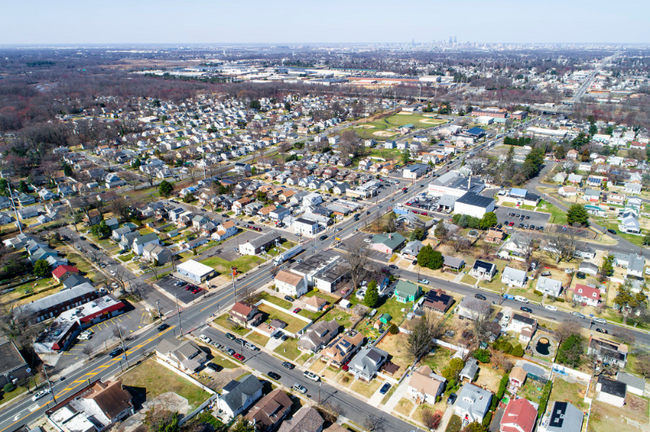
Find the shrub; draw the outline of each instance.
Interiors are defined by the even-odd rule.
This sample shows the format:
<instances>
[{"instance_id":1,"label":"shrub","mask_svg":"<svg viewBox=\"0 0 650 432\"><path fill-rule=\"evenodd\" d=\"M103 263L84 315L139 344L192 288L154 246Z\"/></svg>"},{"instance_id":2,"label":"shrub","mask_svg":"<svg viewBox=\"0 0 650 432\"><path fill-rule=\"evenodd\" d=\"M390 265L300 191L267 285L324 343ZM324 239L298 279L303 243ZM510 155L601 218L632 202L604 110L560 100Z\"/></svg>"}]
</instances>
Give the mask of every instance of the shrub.
<instances>
[{"instance_id":1,"label":"shrub","mask_svg":"<svg viewBox=\"0 0 650 432\"><path fill-rule=\"evenodd\" d=\"M541 291L537 290L533 290L533 292L534 294L539 296L543 296L543 293Z\"/></svg>"},{"instance_id":2,"label":"shrub","mask_svg":"<svg viewBox=\"0 0 650 432\"><path fill-rule=\"evenodd\" d=\"M512 350L512 355L518 357L523 357L524 353L524 349L520 346L522 345L517 344Z\"/></svg>"},{"instance_id":3,"label":"shrub","mask_svg":"<svg viewBox=\"0 0 650 432\"><path fill-rule=\"evenodd\" d=\"M3 392L6 393L8 393L13 391L17 388L16 387L13 383L7 383L3 388Z\"/></svg>"},{"instance_id":4,"label":"shrub","mask_svg":"<svg viewBox=\"0 0 650 432\"><path fill-rule=\"evenodd\" d=\"M395 335L399 333L399 330L397 326L393 323L392 323L389 328L388 332L393 335Z\"/></svg>"},{"instance_id":5,"label":"shrub","mask_svg":"<svg viewBox=\"0 0 650 432\"><path fill-rule=\"evenodd\" d=\"M490 361L490 354L489 350L485 349L479 349L475 351L474 350L473 357L482 363L489 363Z\"/></svg>"},{"instance_id":6,"label":"shrub","mask_svg":"<svg viewBox=\"0 0 650 432\"><path fill-rule=\"evenodd\" d=\"M488 412L487 412L482 422L482 425L487 428L488 427L490 426L491 421L493 413L490 411Z\"/></svg>"}]
</instances>

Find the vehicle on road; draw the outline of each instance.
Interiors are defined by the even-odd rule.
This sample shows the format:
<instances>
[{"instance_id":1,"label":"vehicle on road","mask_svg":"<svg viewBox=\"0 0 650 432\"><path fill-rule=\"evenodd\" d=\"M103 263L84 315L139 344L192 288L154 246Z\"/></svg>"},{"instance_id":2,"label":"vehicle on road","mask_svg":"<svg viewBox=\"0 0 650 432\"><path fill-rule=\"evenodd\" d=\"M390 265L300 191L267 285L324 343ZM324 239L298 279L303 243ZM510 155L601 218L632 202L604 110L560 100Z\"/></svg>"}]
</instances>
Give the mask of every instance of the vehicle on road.
<instances>
[{"instance_id":1,"label":"vehicle on road","mask_svg":"<svg viewBox=\"0 0 650 432\"><path fill-rule=\"evenodd\" d=\"M226 333L225 335L227 339L231 340L235 340L236 338L233 334L229 333Z\"/></svg>"},{"instance_id":2,"label":"vehicle on road","mask_svg":"<svg viewBox=\"0 0 650 432\"><path fill-rule=\"evenodd\" d=\"M592 317L592 321L599 324L607 324L607 320L598 317L594 317L593 319Z\"/></svg>"},{"instance_id":3,"label":"vehicle on road","mask_svg":"<svg viewBox=\"0 0 650 432\"><path fill-rule=\"evenodd\" d=\"M275 380L279 380L281 377L278 373L271 371L266 374L271 378Z\"/></svg>"},{"instance_id":4,"label":"vehicle on road","mask_svg":"<svg viewBox=\"0 0 650 432\"><path fill-rule=\"evenodd\" d=\"M608 334L608 330L607 329L603 329L603 328L598 327L594 330L597 332L605 334Z\"/></svg>"},{"instance_id":5,"label":"vehicle on road","mask_svg":"<svg viewBox=\"0 0 650 432\"><path fill-rule=\"evenodd\" d=\"M391 384L389 383L385 383L381 388L379 393L383 395L387 393L391 387Z\"/></svg>"},{"instance_id":6,"label":"vehicle on road","mask_svg":"<svg viewBox=\"0 0 650 432\"><path fill-rule=\"evenodd\" d=\"M157 327L157 331L159 331L160 332L165 330L170 327L168 324L164 323Z\"/></svg>"},{"instance_id":7,"label":"vehicle on road","mask_svg":"<svg viewBox=\"0 0 650 432\"><path fill-rule=\"evenodd\" d=\"M524 312L531 313L533 312L531 308L525 306L521 306L523 307L520 307L520 310Z\"/></svg>"},{"instance_id":8,"label":"vehicle on road","mask_svg":"<svg viewBox=\"0 0 650 432\"><path fill-rule=\"evenodd\" d=\"M251 350L254 351L258 351L261 349L259 348L253 344L248 342L246 342L245 345L246 348Z\"/></svg>"},{"instance_id":9,"label":"vehicle on road","mask_svg":"<svg viewBox=\"0 0 650 432\"><path fill-rule=\"evenodd\" d=\"M116 348L109 353L110 358L114 358L118 356L124 352L124 349L121 347L117 347L119 348Z\"/></svg>"},{"instance_id":10,"label":"vehicle on road","mask_svg":"<svg viewBox=\"0 0 650 432\"><path fill-rule=\"evenodd\" d=\"M308 371L304 371L304 376L309 379L316 382L320 381L320 377L316 374L314 372Z\"/></svg>"},{"instance_id":11,"label":"vehicle on road","mask_svg":"<svg viewBox=\"0 0 650 432\"><path fill-rule=\"evenodd\" d=\"M282 363L282 366L290 370L292 370L296 367L291 363L286 361Z\"/></svg>"},{"instance_id":12,"label":"vehicle on road","mask_svg":"<svg viewBox=\"0 0 650 432\"><path fill-rule=\"evenodd\" d=\"M287 261L297 255L303 251L303 249L302 245L297 245L278 255L274 260L274 265L277 266Z\"/></svg>"},{"instance_id":13,"label":"vehicle on road","mask_svg":"<svg viewBox=\"0 0 650 432\"><path fill-rule=\"evenodd\" d=\"M584 317L586 316L578 312L574 311L575 312L571 312L572 315L578 318L582 319L586 318Z\"/></svg>"},{"instance_id":14,"label":"vehicle on road","mask_svg":"<svg viewBox=\"0 0 650 432\"><path fill-rule=\"evenodd\" d=\"M292 386L292 390L293 389L301 393L301 394L305 394L307 393L307 389L303 386L297 383L296 383Z\"/></svg>"},{"instance_id":15,"label":"vehicle on road","mask_svg":"<svg viewBox=\"0 0 650 432\"><path fill-rule=\"evenodd\" d=\"M49 394L50 394L50 389L48 388L39 391L32 396L32 401L35 401Z\"/></svg>"},{"instance_id":16,"label":"vehicle on road","mask_svg":"<svg viewBox=\"0 0 650 432\"><path fill-rule=\"evenodd\" d=\"M207 344L211 343L211 338L202 334L199 337L200 340Z\"/></svg>"},{"instance_id":17,"label":"vehicle on road","mask_svg":"<svg viewBox=\"0 0 650 432\"><path fill-rule=\"evenodd\" d=\"M516 301L525 303L529 303L529 301L526 297L520 296L515 296L514 299Z\"/></svg>"},{"instance_id":18,"label":"vehicle on road","mask_svg":"<svg viewBox=\"0 0 650 432\"><path fill-rule=\"evenodd\" d=\"M613 229L607 229L607 231L611 234L616 235L617 233L617 231Z\"/></svg>"},{"instance_id":19,"label":"vehicle on road","mask_svg":"<svg viewBox=\"0 0 650 432\"><path fill-rule=\"evenodd\" d=\"M421 279L417 281L419 282L417 283L425 284L423 285L428 285L429 283L430 282L426 279Z\"/></svg>"},{"instance_id":20,"label":"vehicle on road","mask_svg":"<svg viewBox=\"0 0 650 432\"><path fill-rule=\"evenodd\" d=\"M487 300L486 296L485 296L482 294L480 294L478 293L473 296L477 299L483 300Z\"/></svg>"},{"instance_id":21,"label":"vehicle on road","mask_svg":"<svg viewBox=\"0 0 650 432\"><path fill-rule=\"evenodd\" d=\"M392 264L390 265L389 266L390 269L394 269L396 270L400 268L396 265Z\"/></svg>"},{"instance_id":22,"label":"vehicle on road","mask_svg":"<svg viewBox=\"0 0 650 432\"><path fill-rule=\"evenodd\" d=\"M369 243L373 242L372 241L372 239L370 238L366 238L365 237L364 242Z\"/></svg>"},{"instance_id":23,"label":"vehicle on road","mask_svg":"<svg viewBox=\"0 0 650 432\"><path fill-rule=\"evenodd\" d=\"M319 237L319 241L320 240L322 241L328 238L328 236L327 235L323 235Z\"/></svg>"},{"instance_id":24,"label":"vehicle on road","mask_svg":"<svg viewBox=\"0 0 650 432\"><path fill-rule=\"evenodd\" d=\"M556 311L558 310L557 307L550 305L545 305L544 308L550 311Z\"/></svg>"},{"instance_id":25,"label":"vehicle on road","mask_svg":"<svg viewBox=\"0 0 650 432\"><path fill-rule=\"evenodd\" d=\"M236 353L232 355L234 356L233 357L238 360L243 362L245 359L245 358L242 354Z\"/></svg>"}]
</instances>

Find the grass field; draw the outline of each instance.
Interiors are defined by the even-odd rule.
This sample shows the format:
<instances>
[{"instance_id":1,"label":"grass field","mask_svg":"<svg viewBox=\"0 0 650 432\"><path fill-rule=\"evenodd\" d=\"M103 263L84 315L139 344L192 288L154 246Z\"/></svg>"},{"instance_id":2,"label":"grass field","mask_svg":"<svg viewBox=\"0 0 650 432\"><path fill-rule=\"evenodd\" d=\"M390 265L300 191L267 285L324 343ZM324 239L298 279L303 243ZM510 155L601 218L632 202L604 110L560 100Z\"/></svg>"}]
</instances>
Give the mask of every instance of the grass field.
<instances>
[{"instance_id":1,"label":"grass field","mask_svg":"<svg viewBox=\"0 0 650 432\"><path fill-rule=\"evenodd\" d=\"M329 310L328 313L321 318L321 321L328 321L335 320L341 325L347 329L350 329L353 325L351 317L353 317L348 313L335 307Z\"/></svg>"},{"instance_id":2,"label":"grass field","mask_svg":"<svg viewBox=\"0 0 650 432\"><path fill-rule=\"evenodd\" d=\"M365 123L354 128L355 132L362 138L367 139L383 140L393 138L400 133L396 130L404 125L411 124L414 126L413 130L433 127L447 122L444 120L438 120L431 117L418 114L410 114L398 113L376 121ZM379 131L394 132L390 135L382 136L374 133Z\"/></svg>"},{"instance_id":3,"label":"grass field","mask_svg":"<svg viewBox=\"0 0 650 432\"><path fill-rule=\"evenodd\" d=\"M259 294L259 298L266 301L270 303L272 303L280 307L288 310L292 307L292 303L286 300L277 297L266 292L263 292Z\"/></svg>"},{"instance_id":4,"label":"grass field","mask_svg":"<svg viewBox=\"0 0 650 432\"><path fill-rule=\"evenodd\" d=\"M584 397L586 393L587 387L577 383L571 383L559 378L554 381L552 391L549 400L549 406L555 401L567 402L571 403L580 409L586 410L588 406L584 401Z\"/></svg>"},{"instance_id":5,"label":"grass field","mask_svg":"<svg viewBox=\"0 0 650 432\"><path fill-rule=\"evenodd\" d=\"M238 334L242 336L246 335L248 333L248 329L242 327L237 329L233 325L228 319L228 312L220 316L214 320L215 323L221 326L226 329Z\"/></svg>"},{"instance_id":6,"label":"grass field","mask_svg":"<svg viewBox=\"0 0 650 432\"><path fill-rule=\"evenodd\" d=\"M566 216L566 212L565 212L549 202L545 201L546 200L541 200L538 206L539 212L543 212L552 214L549 220L549 223L556 224L566 224L567 222Z\"/></svg>"},{"instance_id":7,"label":"grass field","mask_svg":"<svg viewBox=\"0 0 650 432\"><path fill-rule=\"evenodd\" d=\"M201 261L203 264L213 268L220 273L228 272L231 267L237 267L239 273L243 273L247 272L264 261L262 258L255 256L242 256L232 261L228 261L219 257L212 257Z\"/></svg>"},{"instance_id":8,"label":"grass field","mask_svg":"<svg viewBox=\"0 0 650 432\"><path fill-rule=\"evenodd\" d=\"M360 380L356 380L350 387L350 389L362 395L367 398L370 398L377 390L380 386L384 384L384 381L379 379L373 379L370 383L366 383Z\"/></svg>"},{"instance_id":9,"label":"grass field","mask_svg":"<svg viewBox=\"0 0 650 432\"><path fill-rule=\"evenodd\" d=\"M254 331L252 332L246 336L246 338L255 343L263 347L267 344L270 338Z\"/></svg>"},{"instance_id":10,"label":"grass field","mask_svg":"<svg viewBox=\"0 0 650 432\"><path fill-rule=\"evenodd\" d=\"M298 340L293 338L289 338L277 347L276 347L274 351L279 354L291 360L297 359L302 353L299 349L297 344Z\"/></svg>"},{"instance_id":11,"label":"grass field","mask_svg":"<svg viewBox=\"0 0 650 432\"><path fill-rule=\"evenodd\" d=\"M141 364L121 376L122 381L125 386L144 389L146 393L146 399L151 400L166 392L173 392L187 399L191 410L197 407L210 396L209 394L195 385L152 360L148 360Z\"/></svg>"},{"instance_id":12,"label":"grass field","mask_svg":"<svg viewBox=\"0 0 650 432\"><path fill-rule=\"evenodd\" d=\"M266 321L270 322L270 321L274 319L278 319L286 323L287 327L284 328L287 332L294 333L298 331L307 325L307 322L301 320L289 313L285 313L278 310L272 307L265 305L260 305L258 309L267 315Z\"/></svg>"}]
</instances>

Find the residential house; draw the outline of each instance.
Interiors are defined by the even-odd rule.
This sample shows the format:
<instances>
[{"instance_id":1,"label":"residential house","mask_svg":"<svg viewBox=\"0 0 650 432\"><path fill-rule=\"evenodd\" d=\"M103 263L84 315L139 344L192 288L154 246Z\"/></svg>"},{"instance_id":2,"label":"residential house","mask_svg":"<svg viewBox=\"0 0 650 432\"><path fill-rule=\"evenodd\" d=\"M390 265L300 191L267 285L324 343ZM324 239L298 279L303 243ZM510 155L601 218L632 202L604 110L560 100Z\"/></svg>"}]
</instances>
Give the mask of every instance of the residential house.
<instances>
[{"instance_id":1,"label":"residential house","mask_svg":"<svg viewBox=\"0 0 650 432\"><path fill-rule=\"evenodd\" d=\"M283 390L278 388L257 401L245 417L250 422L252 422L257 432L271 432L277 429L285 418L290 413L293 402L289 396Z\"/></svg>"},{"instance_id":2,"label":"residential house","mask_svg":"<svg viewBox=\"0 0 650 432\"><path fill-rule=\"evenodd\" d=\"M558 193L560 196L567 197L575 197L577 194L577 190L575 186L563 186L558 189Z\"/></svg>"},{"instance_id":3,"label":"residential house","mask_svg":"<svg viewBox=\"0 0 650 432\"><path fill-rule=\"evenodd\" d=\"M531 403L531 402L524 398L515 399L511 398L503 414L500 425L499 432L533 432L536 423L537 415L537 410Z\"/></svg>"},{"instance_id":4,"label":"residential house","mask_svg":"<svg viewBox=\"0 0 650 432\"><path fill-rule=\"evenodd\" d=\"M310 236L314 235L320 231L320 227L318 222L313 220L301 217L294 220L293 225L294 233L301 236L303 235Z\"/></svg>"},{"instance_id":5,"label":"residential house","mask_svg":"<svg viewBox=\"0 0 650 432\"><path fill-rule=\"evenodd\" d=\"M276 287L280 293L297 298L307 293L308 289L307 283L304 277L288 270L281 269L274 278L274 282Z\"/></svg>"},{"instance_id":6,"label":"residential house","mask_svg":"<svg viewBox=\"0 0 650 432\"><path fill-rule=\"evenodd\" d=\"M485 238L485 242L496 244L500 244L503 240L505 237L505 233L503 230L490 228Z\"/></svg>"},{"instance_id":7,"label":"residential house","mask_svg":"<svg viewBox=\"0 0 650 432\"><path fill-rule=\"evenodd\" d=\"M446 313L453 304L455 300L452 296L446 293L440 289L432 289L426 293L422 301L422 307L426 309L442 313Z\"/></svg>"},{"instance_id":8,"label":"residential house","mask_svg":"<svg viewBox=\"0 0 650 432\"><path fill-rule=\"evenodd\" d=\"M416 404L424 403L435 404L437 397L441 395L444 390L446 383L446 379L433 373L429 366L424 365L414 372L409 379L407 390L408 395L415 400Z\"/></svg>"},{"instance_id":9,"label":"residential house","mask_svg":"<svg viewBox=\"0 0 650 432\"><path fill-rule=\"evenodd\" d=\"M485 301L468 296L465 296L459 305L458 310L458 314L461 319L466 319L475 320L480 316L485 315L489 313L491 307L489 303Z\"/></svg>"},{"instance_id":10,"label":"residential house","mask_svg":"<svg viewBox=\"0 0 650 432\"><path fill-rule=\"evenodd\" d=\"M555 401L552 406L546 424L546 432L581 432L583 427L584 413L569 402Z\"/></svg>"},{"instance_id":11,"label":"residential house","mask_svg":"<svg viewBox=\"0 0 650 432\"><path fill-rule=\"evenodd\" d=\"M158 237L155 233L151 233L144 235L134 239L132 249L134 253L138 255L142 255L144 251L144 247L149 244L160 245L160 241Z\"/></svg>"},{"instance_id":12,"label":"residential house","mask_svg":"<svg viewBox=\"0 0 650 432\"><path fill-rule=\"evenodd\" d=\"M542 276L540 276L537 283L536 288L539 291L550 296L555 297L559 297L562 290L562 282L558 280Z\"/></svg>"},{"instance_id":13,"label":"residential house","mask_svg":"<svg viewBox=\"0 0 650 432\"><path fill-rule=\"evenodd\" d=\"M527 378L527 371L521 367L515 366L510 372L509 377L509 381L508 388L512 394L516 394L519 389L523 386Z\"/></svg>"},{"instance_id":14,"label":"residential house","mask_svg":"<svg viewBox=\"0 0 650 432\"><path fill-rule=\"evenodd\" d=\"M418 240L413 241L409 241L406 245L401 251L402 256L410 260L414 260L419 253L420 249L424 246L422 242Z\"/></svg>"},{"instance_id":15,"label":"residential house","mask_svg":"<svg viewBox=\"0 0 650 432\"><path fill-rule=\"evenodd\" d=\"M465 364L459 375L459 380L461 381L464 379L471 383L475 378L479 368L478 360L473 358L469 358Z\"/></svg>"},{"instance_id":16,"label":"residential house","mask_svg":"<svg viewBox=\"0 0 650 432\"><path fill-rule=\"evenodd\" d=\"M404 303L415 302L422 295L422 291L420 287L412 282L408 281L399 280L396 284L394 294L395 299L399 302Z\"/></svg>"},{"instance_id":17,"label":"residential house","mask_svg":"<svg viewBox=\"0 0 650 432\"><path fill-rule=\"evenodd\" d=\"M208 359L207 354L202 350L193 342L189 340L180 340L174 337L166 337L161 340L156 347L156 355L162 360L172 365L182 371L192 373L198 370Z\"/></svg>"},{"instance_id":18,"label":"residential house","mask_svg":"<svg viewBox=\"0 0 650 432\"><path fill-rule=\"evenodd\" d=\"M491 280L495 276L497 272L497 268L495 264L480 260L476 260L472 267L470 271L470 275L478 279L487 280Z\"/></svg>"},{"instance_id":19,"label":"residential house","mask_svg":"<svg viewBox=\"0 0 650 432\"><path fill-rule=\"evenodd\" d=\"M374 235L372 239L372 247L373 249L386 254L393 254L406 242L406 238L402 234L395 232L397 233L389 233L385 235L383 234Z\"/></svg>"},{"instance_id":20,"label":"residential house","mask_svg":"<svg viewBox=\"0 0 650 432\"><path fill-rule=\"evenodd\" d=\"M316 353L329 344L332 339L338 335L340 325L335 319L330 321L319 321L311 325L300 338L298 345L300 349L311 352Z\"/></svg>"},{"instance_id":21,"label":"residential house","mask_svg":"<svg viewBox=\"0 0 650 432\"><path fill-rule=\"evenodd\" d=\"M166 247L158 244L152 243L148 243L143 249L143 258L150 262L158 263L158 265L163 265L171 262L172 256L172 252Z\"/></svg>"},{"instance_id":22,"label":"residential house","mask_svg":"<svg viewBox=\"0 0 650 432\"><path fill-rule=\"evenodd\" d=\"M239 252L243 255L258 255L269 247L275 245L280 238L280 236L277 232L273 231L262 235L254 239L248 240L244 243L239 243Z\"/></svg>"},{"instance_id":23,"label":"residential house","mask_svg":"<svg viewBox=\"0 0 650 432\"><path fill-rule=\"evenodd\" d=\"M232 380L222 388L221 396L217 400L217 416L226 422L228 422L250 407L255 402L262 397L263 386L259 379L252 375L247 375L239 381Z\"/></svg>"},{"instance_id":24,"label":"residential house","mask_svg":"<svg viewBox=\"0 0 650 432\"><path fill-rule=\"evenodd\" d=\"M573 301L581 304L590 306L597 307L601 300L601 294L599 289L586 285L578 284L574 287L569 289L573 294Z\"/></svg>"},{"instance_id":25,"label":"residential house","mask_svg":"<svg viewBox=\"0 0 650 432\"><path fill-rule=\"evenodd\" d=\"M322 432L324 423L324 420L316 409L310 406L304 406L294 414L292 418L283 422L278 431L279 432Z\"/></svg>"},{"instance_id":26,"label":"residential house","mask_svg":"<svg viewBox=\"0 0 650 432\"><path fill-rule=\"evenodd\" d=\"M71 274L78 274L79 271L76 267L68 265L61 265L52 271L52 275L55 280L60 283L64 279Z\"/></svg>"},{"instance_id":27,"label":"residential house","mask_svg":"<svg viewBox=\"0 0 650 432\"><path fill-rule=\"evenodd\" d=\"M329 303L324 299L315 295L314 296L308 297L303 300L306 309L312 312L318 312L322 311L324 307Z\"/></svg>"},{"instance_id":28,"label":"residential house","mask_svg":"<svg viewBox=\"0 0 650 432\"><path fill-rule=\"evenodd\" d=\"M241 325L245 326L258 320L258 315L261 315L256 307L252 305L242 302L236 302L233 306L230 311L230 319L235 322L239 323Z\"/></svg>"},{"instance_id":29,"label":"residential house","mask_svg":"<svg viewBox=\"0 0 650 432\"><path fill-rule=\"evenodd\" d=\"M620 371L618 371L616 377L617 381L625 383L627 386L627 391L631 393L635 394L639 396L643 396L645 392L646 381L642 378Z\"/></svg>"},{"instance_id":30,"label":"residential house","mask_svg":"<svg viewBox=\"0 0 650 432\"><path fill-rule=\"evenodd\" d=\"M519 338L522 342L529 343L537 329L537 323L536 319L532 318L527 314L523 313L515 313L512 317L508 326L507 330L512 332L519 333Z\"/></svg>"},{"instance_id":31,"label":"residential house","mask_svg":"<svg viewBox=\"0 0 650 432\"><path fill-rule=\"evenodd\" d=\"M493 396L491 392L482 389L472 384L464 384L459 393L454 409L454 413L460 417L463 422L471 423L476 422L481 423L487 412L490 406L492 397Z\"/></svg>"},{"instance_id":32,"label":"residential house","mask_svg":"<svg viewBox=\"0 0 650 432\"><path fill-rule=\"evenodd\" d=\"M509 286L515 286L520 288L524 288L528 279L525 271L512 268L513 267L506 266L502 274L501 282Z\"/></svg>"},{"instance_id":33,"label":"residential house","mask_svg":"<svg viewBox=\"0 0 650 432\"><path fill-rule=\"evenodd\" d=\"M365 336L360 332L352 331L348 333L339 335L321 352L321 360L327 362L331 365L336 366L340 366L349 362L352 357L359 349L365 341Z\"/></svg>"},{"instance_id":34,"label":"residential house","mask_svg":"<svg viewBox=\"0 0 650 432\"><path fill-rule=\"evenodd\" d=\"M454 257L450 255L443 255L443 270L446 271L460 272L465 266L465 262L463 258Z\"/></svg>"},{"instance_id":35,"label":"residential house","mask_svg":"<svg viewBox=\"0 0 650 432\"><path fill-rule=\"evenodd\" d=\"M355 378L365 381L369 381L374 378L388 358L388 354L387 352L375 347L364 347L354 357L350 362L349 367L349 372L353 374Z\"/></svg>"},{"instance_id":36,"label":"residential house","mask_svg":"<svg viewBox=\"0 0 650 432\"><path fill-rule=\"evenodd\" d=\"M615 365L621 368L625 367L627 362L628 348L626 344L619 343L592 335L590 337L587 354L606 364Z\"/></svg>"}]
</instances>

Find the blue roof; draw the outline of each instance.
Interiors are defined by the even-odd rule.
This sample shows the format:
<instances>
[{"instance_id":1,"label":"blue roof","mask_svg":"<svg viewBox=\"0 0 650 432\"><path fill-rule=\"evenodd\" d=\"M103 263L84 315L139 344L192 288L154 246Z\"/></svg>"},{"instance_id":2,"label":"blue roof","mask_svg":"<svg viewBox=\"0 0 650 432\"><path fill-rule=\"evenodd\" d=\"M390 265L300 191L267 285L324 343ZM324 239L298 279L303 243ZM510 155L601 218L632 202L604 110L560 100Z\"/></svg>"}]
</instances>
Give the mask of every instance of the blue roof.
<instances>
[{"instance_id":1,"label":"blue roof","mask_svg":"<svg viewBox=\"0 0 650 432\"><path fill-rule=\"evenodd\" d=\"M481 128L477 127L475 127L468 130L467 133L473 135L480 135L485 133L485 130Z\"/></svg>"},{"instance_id":2,"label":"blue roof","mask_svg":"<svg viewBox=\"0 0 650 432\"><path fill-rule=\"evenodd\" d=\"M524 197L526 196L528 191L526 189L516 188L512 188L510 194L512 196L519 196Z\"/></svg>"}]
</instances>

